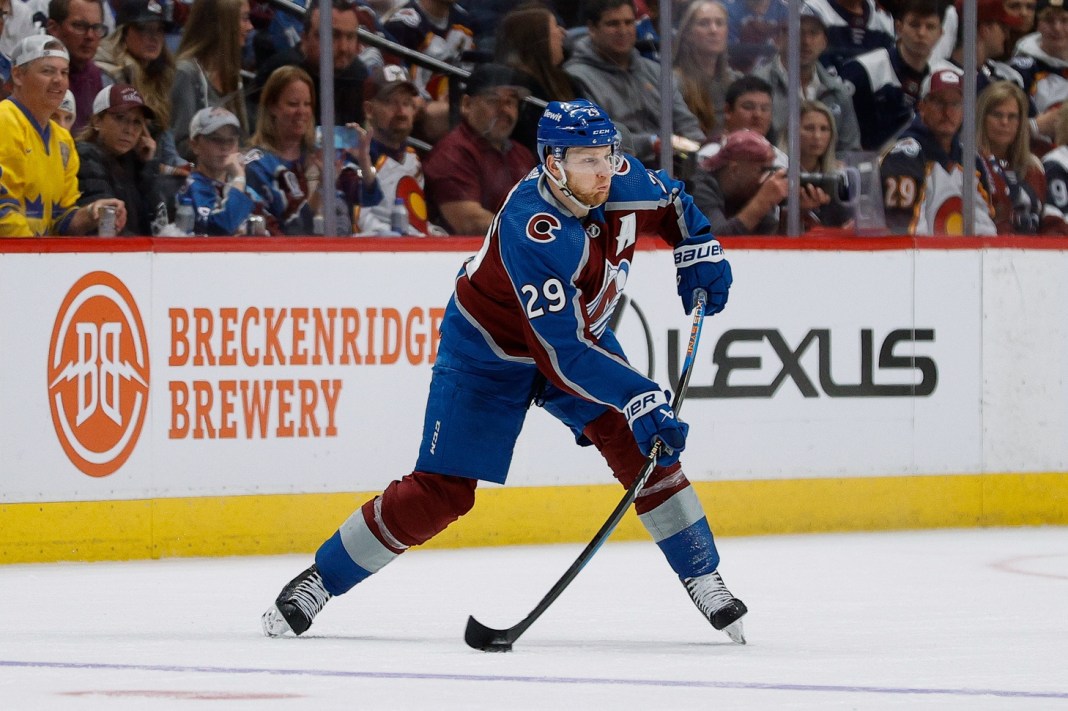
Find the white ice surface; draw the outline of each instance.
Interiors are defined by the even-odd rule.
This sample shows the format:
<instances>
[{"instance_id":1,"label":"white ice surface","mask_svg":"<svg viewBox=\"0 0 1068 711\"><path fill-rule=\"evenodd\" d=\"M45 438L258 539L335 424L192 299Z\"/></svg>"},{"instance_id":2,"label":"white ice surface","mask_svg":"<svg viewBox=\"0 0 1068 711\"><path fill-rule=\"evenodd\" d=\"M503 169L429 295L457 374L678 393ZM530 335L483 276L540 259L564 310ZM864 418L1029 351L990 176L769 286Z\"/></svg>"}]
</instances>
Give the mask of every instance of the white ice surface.
<instances>
[{"instance_id":1,"label":"white ice surface","mask_svg":"<svg viewBox=\"0 0 1068 711\"><path fill-rule=\"evenodd\" d=\"M751 608L745 622L749 646L735 646L703 621L651 543L611 544L602 549L566 592L506 655L470 650L461 640L468 613L490 626L507 627L525 616L582 549L577 545L448 551L412 551L349 594L331 601L304 637L271 640L260 636L259 618L283 584L307 565L308 556L0 566L3 623L0 635L0 710L65 709L545 709L575 711L586 709L1068 709L1068 527L720 539L726 584Z\"/></svg>"}]
</instances>

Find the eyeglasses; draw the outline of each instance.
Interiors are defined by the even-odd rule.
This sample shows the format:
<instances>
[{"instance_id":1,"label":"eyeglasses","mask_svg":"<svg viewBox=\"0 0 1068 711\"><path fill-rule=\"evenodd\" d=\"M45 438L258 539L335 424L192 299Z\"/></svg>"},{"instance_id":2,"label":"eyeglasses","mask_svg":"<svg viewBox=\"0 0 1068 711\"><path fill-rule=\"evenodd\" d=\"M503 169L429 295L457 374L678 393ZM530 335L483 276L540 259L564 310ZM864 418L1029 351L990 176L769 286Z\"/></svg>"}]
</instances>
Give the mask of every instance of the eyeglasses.
<instances>
[{"instance_id":1,"label":"eyeglasses","mask_svg":"<svg viewBox=\"0 0 1068 711\"><path fill-rule=\"evenodd\" d=\"M107 25L100 23L93 24L82 21L68 23L70 27L76 34L83 35L92 32L101 38L107 37L109 31Z\"/></svg>"}]
</instances>

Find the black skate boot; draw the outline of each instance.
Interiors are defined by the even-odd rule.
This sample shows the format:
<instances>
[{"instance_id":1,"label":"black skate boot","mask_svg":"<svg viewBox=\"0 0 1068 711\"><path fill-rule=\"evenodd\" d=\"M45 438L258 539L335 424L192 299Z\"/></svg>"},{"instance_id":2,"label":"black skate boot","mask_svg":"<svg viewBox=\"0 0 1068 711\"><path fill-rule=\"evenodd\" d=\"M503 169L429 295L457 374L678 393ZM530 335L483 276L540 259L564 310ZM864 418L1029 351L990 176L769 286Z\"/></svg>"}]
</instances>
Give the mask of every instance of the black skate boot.
<instances>
[{"instance_id":1,"label":"black skate boot","mask_svg":"<svg viewBox=\"0 0 1068 711\"><path fill-rule=\"evenodd\" d=\"M314 618L322 609L332 596L325 588L317 566L313 564L284 587L278 596L274 605L262 615L262 625L264 634L269 637L279 637L288 632L299 635L306 631L311 625Z\"/></svg>"},{"instance_id":2,"label":"black skate boot","mask_svg":"<svg viewBox=\"0 0 1068 711\"><path fill-rule=\"evenodd\" d=\"M741 618L747 613L747 607L742 601L734 597L725 586L717 570L709 574L687 579L683 581L687 591L697 607L715 629L725 632L735 643L746 644Z\"/></svg>"}]
</instances>

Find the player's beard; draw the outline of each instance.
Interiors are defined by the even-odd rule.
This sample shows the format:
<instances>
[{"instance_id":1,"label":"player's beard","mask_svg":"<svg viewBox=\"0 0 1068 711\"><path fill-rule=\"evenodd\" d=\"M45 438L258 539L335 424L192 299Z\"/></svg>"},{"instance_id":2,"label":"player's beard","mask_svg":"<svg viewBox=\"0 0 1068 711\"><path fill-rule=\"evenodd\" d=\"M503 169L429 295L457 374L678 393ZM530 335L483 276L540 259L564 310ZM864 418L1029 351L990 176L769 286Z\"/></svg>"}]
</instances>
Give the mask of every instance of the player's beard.
<instances>
[{"instance_id":1,"label":"player's beard","mask_svg":"<svg viewBox=\"0 0 1068 711\"><path fill-rule=\"evenodd\" d=\"M576 189L572 184L567 187L577 199L584 204L596 207L606 202L609 194L610 183L603 188L595 188L587 190Z\"/></svg>"}]
</instances>

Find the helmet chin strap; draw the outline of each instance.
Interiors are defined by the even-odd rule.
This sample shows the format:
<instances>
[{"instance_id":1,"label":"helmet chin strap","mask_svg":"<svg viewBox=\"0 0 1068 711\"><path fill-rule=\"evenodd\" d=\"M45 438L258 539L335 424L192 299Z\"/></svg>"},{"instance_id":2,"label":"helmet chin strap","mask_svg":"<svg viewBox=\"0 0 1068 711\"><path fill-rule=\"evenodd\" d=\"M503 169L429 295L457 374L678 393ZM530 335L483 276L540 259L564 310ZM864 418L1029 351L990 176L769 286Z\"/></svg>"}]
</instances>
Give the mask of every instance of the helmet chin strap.
<instances>
[{"instance_id":1,"label":"helmet chin strap","mask_svg":"<svg viewBox=\"0 0 1068 711\"><path fill-rule=\"evenodd\" d=\"M556 160L562 177L562 179L557 179L548 168L547 161L544 172L546 176L560 191L564 196L576 206L586 213L588 213L596 208L596 205L590 205L580 200L567 185L567 177L561 161L554 156L554 160Z\"/></svg>"}]
</instances>

